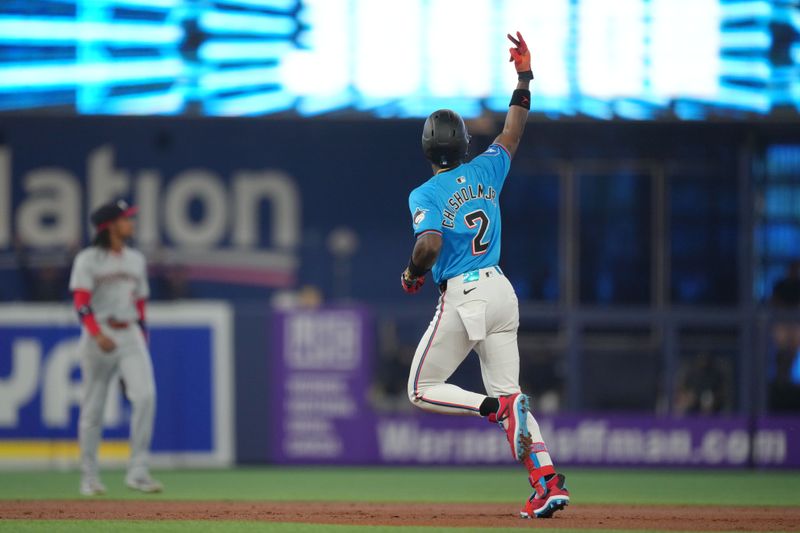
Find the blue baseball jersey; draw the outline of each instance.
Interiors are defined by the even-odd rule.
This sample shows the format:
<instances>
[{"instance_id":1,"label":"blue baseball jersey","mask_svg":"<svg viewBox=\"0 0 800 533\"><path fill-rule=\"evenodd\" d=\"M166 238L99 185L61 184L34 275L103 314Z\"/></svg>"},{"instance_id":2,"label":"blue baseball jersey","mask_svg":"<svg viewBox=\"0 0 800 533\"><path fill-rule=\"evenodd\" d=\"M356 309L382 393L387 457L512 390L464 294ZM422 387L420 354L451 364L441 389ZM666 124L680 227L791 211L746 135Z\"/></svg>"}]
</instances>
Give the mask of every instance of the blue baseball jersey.
<instances>
[{"instance_id":1,"label":"blue baseball jersey","mask_svg":"<svg viewBox=\"0 0 800 533\"><path fill-rule=\"evenodd\" d=\"M510 167L511 157L502 145L492 144L487 150L469 162L452 169L440 172L412 191L409 197L409 206L412 216L413 229L417 238L431 232L441 233L443 242L440 254L432 270L433 279L436 283L476 269L494 266L499 263L501 246L501 222L499 202L499 195Z\"/></svg>"}]
</instances>

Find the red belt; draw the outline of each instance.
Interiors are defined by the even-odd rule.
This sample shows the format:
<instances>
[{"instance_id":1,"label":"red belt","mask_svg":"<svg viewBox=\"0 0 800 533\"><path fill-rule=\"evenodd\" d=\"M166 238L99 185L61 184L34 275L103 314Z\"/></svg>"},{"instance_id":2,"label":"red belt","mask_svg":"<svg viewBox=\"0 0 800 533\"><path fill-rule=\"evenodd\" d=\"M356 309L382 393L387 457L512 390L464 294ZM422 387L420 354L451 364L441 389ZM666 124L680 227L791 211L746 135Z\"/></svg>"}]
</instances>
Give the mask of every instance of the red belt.
<instances>
[{"instance_id":1,"label":"red belt","mask_svg":"<svg viewBox=\"0 0 800 533\"><path fill-rule=\"evenodd\" d=\"M110 318L106 321L110 328L115 329L127 329L130 323L128 322L124 322L118 321L112 318Z\"/></svg>"}]
</instances>

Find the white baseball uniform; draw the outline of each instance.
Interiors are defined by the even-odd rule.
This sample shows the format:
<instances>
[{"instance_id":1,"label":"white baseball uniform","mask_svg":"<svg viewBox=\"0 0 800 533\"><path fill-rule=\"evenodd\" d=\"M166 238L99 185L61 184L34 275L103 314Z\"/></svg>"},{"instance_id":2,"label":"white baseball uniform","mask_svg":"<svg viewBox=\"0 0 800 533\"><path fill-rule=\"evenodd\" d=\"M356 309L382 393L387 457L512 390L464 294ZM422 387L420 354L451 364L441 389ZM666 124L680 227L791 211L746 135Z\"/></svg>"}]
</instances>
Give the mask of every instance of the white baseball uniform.
<instances>
[{"instance_id":1,"label":"white baseball uniform","mask_svg":"<svg viewBox=\"0 0 800 533\"><path fill-rule=\"evenodd\" d=\"M440 235L442 240L441 251L430 273L434 282L440 285L441 294L435 315L417 348L409 376L408 395L413 404L425 410L448 414L480 414L481 405L487 397L446 382L473 349L478 353L486 392L491 398L519 393L519 353L517 342L519 319L518 302L513 287L497 265L500 259L501 227L499 196L510 167L511 156L501 144L494 144L470 162L440 172L412 191L409 197L409 205L415 237L419 238L432 233ZM552 467L552 462L534 417L528 412L527 423L533 442L531 458L537 468Z\"/></svg>"},{"instance_id":2,"label":"white baseball uniform","mask_svg":"<svg viewBox=\"0 0 800 533\"><path fill-rule=\"evenodd\" d=\"M493 398L520 392L519 379L520 358L517 341L519 322L518 300L511 284L497 266L478 270L474 281L464 282L469 276L461 275L447 280L447 289L440 296L436 312L417 348L411 367L408 385L408 394L412 403L425 410L447 414L480 416L479 407L487 397L446 382L473 349L479 356L482 377L486 393ZM538 468L553 465L534 415L528 413L527 425L534 443L541 444L533 449Z\"/></svg>"},{"instance_id":3,"label":"white baseball uniform","mask_svg":"<svg viewBox=\"0 0 800 533\"><path fill-rule=\"evenodd\" d=\"M103 352L84 327L79 345L82 358L83 396L80 415L79 432L82 471L85 476L98 476L97 456L102 432L102 419L110 383L118 374L122 378L128 398L132 405L130 435L131 455L127 475L133 476L146 473L155 413L155 386L151 360L145 337L137 322L139 317L136 302L149 296L146 261L139 251L125 247L118 253L93 245L79 253L74 260L69 286L71 291L82 290L91 292L91 306L96 320L102 332L114 341L116 348L111 352Z\"/></svg>"}]
</instances>

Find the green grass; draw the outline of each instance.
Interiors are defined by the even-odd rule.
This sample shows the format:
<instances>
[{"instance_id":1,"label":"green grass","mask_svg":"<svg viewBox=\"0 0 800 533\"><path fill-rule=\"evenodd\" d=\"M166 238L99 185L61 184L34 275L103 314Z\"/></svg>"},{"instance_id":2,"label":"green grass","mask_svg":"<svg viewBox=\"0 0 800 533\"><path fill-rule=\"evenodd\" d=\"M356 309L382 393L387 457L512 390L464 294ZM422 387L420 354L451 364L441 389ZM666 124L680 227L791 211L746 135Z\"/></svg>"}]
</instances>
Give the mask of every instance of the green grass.
<instances>
[{"instance_id":1,"label":"green grass","mask_svg":"<svg viewBox=\"0 0 800 533\"><path fill-rule=\"evenodd\" d=\"M472 469L340 468L246 468L231 470L180 470L155 473L166 484L166 492L159 495L144 495L124 488L122 471L105 472L103 478L109 489L108 499L319 501L430 502L492 502L519 504L530 491L520 469L500 468ZM566 469L573 505L612 503L698 505L767 505L800 506L800 472L759 472L570 470ZM287 532L310 533L455 533L459 528L421 527L356 526L219 521L3 521L0 516L0 532L31 533L57 532L164 533L228 533ZM0 476L0 500L78 499L78 472L3 472ZM563 533L590 533L596 530L544 529L536 522L536 530ZM469 528L471 532L494 533L520 530L503 528Z\"/></svg>"},{"instance_id":2,"label":"green grass","mask_svg":"<svg viewBox=\"0 0 800 533\"><path fill-rule=\"evenodd\" d=\"M103 479L109 490L108 499L228 500L409 502L414 501L519 503L530 493L526 479L519 469L497 468L477 469L337 468L249 468L230 470L185 470L157 472L157 477L165 483L166 491L159 495L143 495L126 489L123 484L123 473L119 471L104 472ZM574 470L566 469L565 473L574 503L607 503L701 505L763 505L800 506L800 472L758 472ZM0 499L78 499L78 473L44 472L3 472L0 476Z\"/></svg>"}]
</instances>

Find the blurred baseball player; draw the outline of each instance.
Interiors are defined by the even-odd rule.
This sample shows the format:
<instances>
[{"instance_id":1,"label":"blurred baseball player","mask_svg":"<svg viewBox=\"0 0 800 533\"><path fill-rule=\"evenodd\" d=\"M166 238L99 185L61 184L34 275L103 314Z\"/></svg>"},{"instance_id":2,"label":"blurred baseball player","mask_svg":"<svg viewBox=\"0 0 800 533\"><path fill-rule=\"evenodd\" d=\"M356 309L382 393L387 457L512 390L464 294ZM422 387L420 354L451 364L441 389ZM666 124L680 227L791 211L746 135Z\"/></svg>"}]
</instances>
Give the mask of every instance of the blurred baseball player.
<instances>
[{"instance_id":1,"label":"blurred baseball player","mask_svg":"<svg viewBox=\"0 0 800 533\"><path fill-rule=\"evenodd\" d=\"M518 84L512 96L503 131L486 151L470 161L466 161L470 137L461 116L450 110L435 111L424 123L422 147L434 170L434 176L410 193L409 203L416 240L409 265L401 276L402 288L409 293L416 293L421 287L429 270L441 293L435 315L417 348L409 376L408 393L412 403L423 409L444 414L475 414L500 424L506 432L514 457L527 467L530 484L535 489L520 513L522 518L549 517L569 504L569 496L563 475L557 474L530 408L530 399L520 392L517 335L519 321L518 302L512 286L499 268L501 227L499 195L522 136L530 106L529 84L532 77L528 47L519 32L516 38L508 36L514 45L510 52L518 74ZM468 391L446 382L473 348L478 354L487 396Z\"/></svg>"},{"instance_id":2,"label":"blurred baseball player","mask_svg":"<svg viewBox=\"0 0 800 533\"><path fill-rule=\"evenodd\" d=\"M103 494L106 490L100 479L97 456L102 432L103 414L110 383L117 375L121 376L126 394L132 405L130 434L131 456L126 478L127 487L147 493L161 491L163 485L151 477L148 467L148 455L155 414L155 387L152 366L145 336L145 301L149 295L146 261L141 253L125 245L134 234L134 224L131 217L137 209L120 200L102 206L92 213L91 220L97 231L92 245L80 252L74 260L69 286L83 327L79 347L82 358L83 397L80 411L79 436L82 475L80 493L87 496Z\"/></svg>"}]
</instances>

